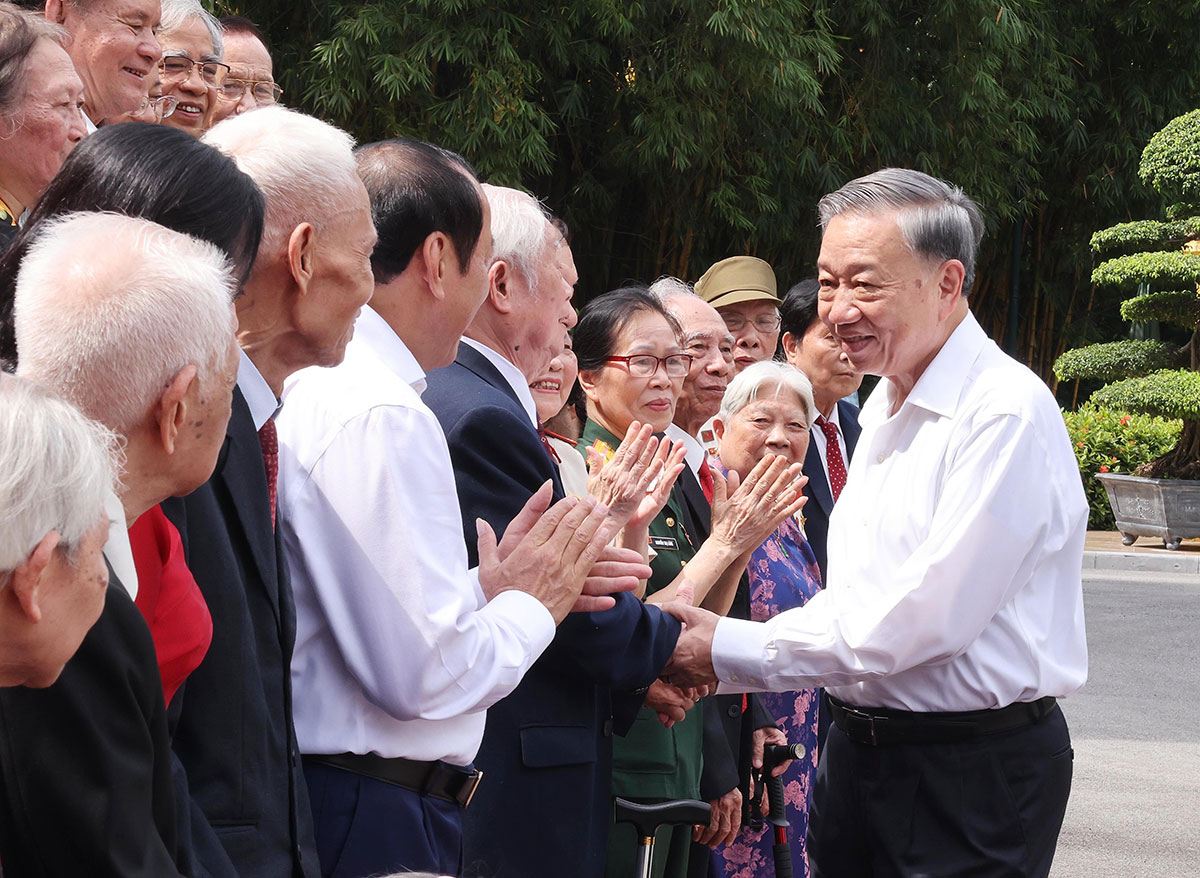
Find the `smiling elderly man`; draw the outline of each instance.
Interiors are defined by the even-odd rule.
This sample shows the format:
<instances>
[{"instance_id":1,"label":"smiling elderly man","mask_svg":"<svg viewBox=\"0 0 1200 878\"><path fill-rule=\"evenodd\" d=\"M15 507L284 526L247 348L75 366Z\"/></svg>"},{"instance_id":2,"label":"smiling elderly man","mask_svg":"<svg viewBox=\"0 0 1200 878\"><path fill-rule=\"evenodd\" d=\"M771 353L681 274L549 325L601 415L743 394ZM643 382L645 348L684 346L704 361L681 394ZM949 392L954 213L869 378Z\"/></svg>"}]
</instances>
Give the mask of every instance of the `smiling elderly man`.
<instances>
[{"instance_id":1,"label":"smiling elderly man","mask_svg":"<svg viewBox=\"0 0 1200 878\"><path fill-rule=\"evenodd\" d=\"M84 112L92 130L107 121L116 120L138 108L148 93L147 77L162 59L162 49L156 37L161 15L160 0L45 0L45 15L47 19L63 26L71 36L68 52L85 87Z\"/></svg>"},{"instance_id":2,"label":"smiling elderly man","mask_svg":"<svg viewBox=\"0 0 1200 878\"><path fill-rule=\"evenodd\" d=\"M672 609L688 626L666 671L678 685L721 680L736 689L781 691L828 686L834 715L813 793L808 849L813 876L1048 874L1069 795L1073 760L1069 732L1056 701L1081 687L1088 668L1080 575L1087 506L1058 405L1037 376L1002 353L976 322L966 302L984 222L976 205L957 188L916 171L887 169L851 182L820 201L819 311L856 371L884 376L862 411L858 451L829 525L829 586L806 604L763 623L718 618L689 607Z\"/></svg>"}]
</instances>

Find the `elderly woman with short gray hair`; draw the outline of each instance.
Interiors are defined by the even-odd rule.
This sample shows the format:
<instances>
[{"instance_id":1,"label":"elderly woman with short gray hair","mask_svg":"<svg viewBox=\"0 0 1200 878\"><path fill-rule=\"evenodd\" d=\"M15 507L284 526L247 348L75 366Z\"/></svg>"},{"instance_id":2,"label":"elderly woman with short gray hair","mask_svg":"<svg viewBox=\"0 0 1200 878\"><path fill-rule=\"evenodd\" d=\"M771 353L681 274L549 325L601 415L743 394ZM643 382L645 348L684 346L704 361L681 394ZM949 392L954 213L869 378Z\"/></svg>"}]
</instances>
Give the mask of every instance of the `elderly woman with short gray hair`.
<instances>
[{"instance_id":1,"label":"elderly woman with short gray hair","mask_svg":"<svg viewBox=\"0 0 1200 878\"><path fill-rule=\"evenodd\" d=\"M37 14L0 2L0 251L16 233L17 218L35 203L76 143L86 135L82 109L84 87L64 46L68 40L66 31Z\"/></svg>"},{"instance_id":2,"label":"elderly woman with short gray hair","mask_svg":"<svg viewBox=\"0 0 1200 878\"><path fill-rule=\"evenodd\" d=\"M802 372L783 362L763 361L748 366L729 383L714 425L719 441L719 466L723 472L736 471L743 479L764 456L774 453L792 463L803 463L815 414L811 382ZM753 552L748 567L752 621L763 621L785 610L805 604L821 587L820 571L797 518L789 517ZM806 749L806 757L791 763L782 776L788 820L793 830L790 840L794 876L808 876L805 849L808 798L817 763L818 688L760 695L764 705L777 720L783 735L768 743L802 744ZM774 875L771 865L773 836L768 827L758 830L743 827L735 840L712 853L719 874L733 878L755 878Z\"/></svg>"}]
</instances>

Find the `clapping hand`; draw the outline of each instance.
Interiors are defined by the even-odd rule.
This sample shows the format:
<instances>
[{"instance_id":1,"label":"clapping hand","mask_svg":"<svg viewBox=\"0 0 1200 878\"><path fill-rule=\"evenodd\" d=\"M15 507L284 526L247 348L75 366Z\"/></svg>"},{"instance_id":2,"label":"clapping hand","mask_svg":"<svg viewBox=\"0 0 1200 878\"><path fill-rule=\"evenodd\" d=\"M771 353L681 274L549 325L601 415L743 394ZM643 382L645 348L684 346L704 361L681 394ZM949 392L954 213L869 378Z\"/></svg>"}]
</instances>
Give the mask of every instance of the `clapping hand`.
<instances>
[{"instance_id":1,"label":"clapping hand","mask_svg":"<svg viewBox=\"0 0 1200 878\"><path fill-rule=\"evenodd\" d=\"M684 467L685 446L655 437L651 425L634 421L630 425L620 446L609 461L593 449L588 449L588 493L608 507L611 516L620 528L628 527L634 530L645 528L666 504L673 486Z\"/></svg>"}]
</instances>

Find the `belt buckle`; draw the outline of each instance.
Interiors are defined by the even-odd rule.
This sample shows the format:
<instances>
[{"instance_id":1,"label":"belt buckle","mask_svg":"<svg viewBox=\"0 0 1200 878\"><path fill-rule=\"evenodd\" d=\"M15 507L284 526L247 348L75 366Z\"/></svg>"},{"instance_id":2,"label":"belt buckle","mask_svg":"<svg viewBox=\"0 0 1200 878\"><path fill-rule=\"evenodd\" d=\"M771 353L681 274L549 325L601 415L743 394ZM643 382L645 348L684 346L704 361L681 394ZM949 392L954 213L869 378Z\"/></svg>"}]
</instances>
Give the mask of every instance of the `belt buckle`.
<instances>
[{"instance_id":1,"label":"belt buckle","mask_svg":"<svg viewBox=\"0 0 1200 878\"><path fill-rule=\"evenodd\" d=\"M871 746L878 746L875 723L876 717L858 710L848 705L844 709L847 716L853 720L857 724L862 723L866 725L866 731L869 735L869 742L863 741Z\"/></svg>"},{"instance_id":2,"label":"belt buckle","mask_svg":"<svg viewBox=\"0 0 1200 878\"><path fill-rule=\"evenodd\" d=\"M476 769L463 785L457 793L456 798L461 808L466 809L470 804L483 777L483 771Z\"/></svg>"}]
</instances>

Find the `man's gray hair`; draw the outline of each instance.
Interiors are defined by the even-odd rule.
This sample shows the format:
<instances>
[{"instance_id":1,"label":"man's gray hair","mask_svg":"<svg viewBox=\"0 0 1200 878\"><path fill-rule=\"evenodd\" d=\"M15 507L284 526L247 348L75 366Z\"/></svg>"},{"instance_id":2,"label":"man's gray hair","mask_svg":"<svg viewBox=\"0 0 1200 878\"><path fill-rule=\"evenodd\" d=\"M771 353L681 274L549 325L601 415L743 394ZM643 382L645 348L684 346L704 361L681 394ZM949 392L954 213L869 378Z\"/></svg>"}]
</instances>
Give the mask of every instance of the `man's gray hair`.
<instances>
[{"instance_id":1,"label":"man's gray hair","mask_svg":"<svg viewBox=\"0 0 1200 878\"><path fill-rule=\"evenodd\" d=\"M754 363L744 369L731 380L725 391L718 416L727 424L733 416L743 408L758 399L762 390L768 387L776 387L776 394L784 387L798 394L805 411L806 425L811 428L815 422L816 413L811 382L802 371L784 362L768 360Z\"/></svg>"},{"instance_id":2,"label":"man's gray hair","mask_svg":"<svg viewBox=\"0 0 1200 878\"><path fill-rule=\"evenodd\" d=\"M218 20L202 6L198 0L161 0L161 15L160 36L169 36L193 18L199 18L208 30L213 46L215 60L220 60L224 58L223 30Z\"/></svg>"},{"instance_id":3,"label":"man's gray hair","mask_svg":"<svg viewBox=\"0 0 1200 878\"><path fill-rule=\"evenodd\" d=\"M529 285L531 291L535 295L540 263L552 257L552 253L565 240L559 233L552 237L547 232L553 228L550 214L542 204L530 194L519 190L486 184L481 185L488 200L490 212L490 227L493 239L493 262L504 261L518 271Z\"/></svg>"},{"instance_id":4,"label":"man's gray hair","mask_svg":"<svg viewBox=\"0 0 1200 878\"><path fill-rule=\"evenodd\" d=\"M208 131L201 139L234 159L239 168L257 184L266 199L266 214L259 259L276 257L296 227L306 222L319 231L342 220L335 214L351 194L363 188L353 154L354 140L349 134L317 118L279 106L271 106L227 118Z\"/></svg>"},{"instance_id":5,"label":"man's gray hair","mask_svg":"<svg viewBox=\"0 0 1200 878\"><path fill-rule=\"evenodd\" d=\"M984 232L984 223L980 209L960 188L918 171L898 168L886 168L852 181L821 199L818 206L821 229L825 229L833 218L843 213L869 213L894 210L902 238L911 252L921 257L939 262L955 258L963 264L965 272L962 290L964 296L968 294L974 282L977 251Z\"/></svg>"},{"instance_id":6,"label":"man's gray hair","mask_svg":"<svg viewBox=\"0 0 1200 878\"><path fill-rule=\"evenodd\" d=\"M75 213L47 222L32 243L17 273L14 307L15 336L19 353L18 374L39 381L115 432L125 434L142 421L169 381L189 364L197 366L200 381L207 381L228 354L234 326L232 300L236 287L228 259L218 247L140 218L100 213Z\"/></svg>"},{"instance_id":7,"label":"man's gray hair","mask_svg":"<svg viewBox=\"0 0 1200 878\"><path fill-rule=\"evenodd\" d=\"M671 276L663 275L648 286L648 291L662 306L666 307L671 299L677 297L690 297L701 298L695 291L693 286L684 280Z\"/></svg>"},{"instance_id":8,"label":"man's gray hair","mask_svg":"<svg viewBox=\"0 0 1200 878\"><path fill-rule=\"evenodd\" d=\"M61 538L59 548L69 553L102 516L106 497L114 490L119 463L116 437L101 425L86 418L81 412L37 383L0 372L0 507L4 512L4 526L0 530L0 587L6 586L11 575L51 530L57 530Z\"/></svg>"}]
</instances>

